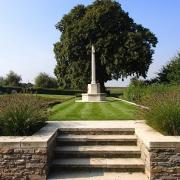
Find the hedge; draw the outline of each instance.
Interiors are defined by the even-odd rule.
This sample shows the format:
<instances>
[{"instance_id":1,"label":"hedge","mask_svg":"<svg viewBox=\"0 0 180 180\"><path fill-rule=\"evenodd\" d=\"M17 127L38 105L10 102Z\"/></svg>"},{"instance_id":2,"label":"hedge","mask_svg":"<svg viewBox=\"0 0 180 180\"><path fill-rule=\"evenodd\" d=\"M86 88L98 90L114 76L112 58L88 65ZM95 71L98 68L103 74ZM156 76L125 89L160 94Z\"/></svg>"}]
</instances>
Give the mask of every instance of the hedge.
<instances>
[{"instance_id":1,"label":"hedge","mask_svg":"<svg viewBox=\"0 0 180 180\"><path fill-rule=\"evenodd\" d=\"M37 88L30 88L14 87L0 86L0 94L10 94L15 92L19 93L24 91L28 93L46 94L59 95L74 95L82 93L84 91L79 90L75 90L63 89L53 89Z\"/></svg>"}]
</instances>

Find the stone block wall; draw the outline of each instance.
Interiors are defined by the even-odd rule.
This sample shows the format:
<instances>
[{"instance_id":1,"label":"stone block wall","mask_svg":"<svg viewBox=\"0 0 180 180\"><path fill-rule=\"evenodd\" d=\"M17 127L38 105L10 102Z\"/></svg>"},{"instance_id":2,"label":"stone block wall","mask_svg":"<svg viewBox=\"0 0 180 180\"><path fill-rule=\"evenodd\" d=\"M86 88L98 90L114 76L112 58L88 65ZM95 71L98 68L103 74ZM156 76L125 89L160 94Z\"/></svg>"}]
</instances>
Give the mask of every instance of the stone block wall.
<instances>
[{"instance_id":1,"label":"stone block wall","mask_svg":"<svg viewBox=\"0 0 180 180\"><path fill-rule=\"evenodd\" d=\"M55 140L57 133L58 128L55 123L50 123L47 125L38 132L32 136L22 137L12 137L0 136L0 180L46 180L49 172L49 170L54 153L53 153L55 145Z\"/></svg>"},{"instance_id":2,"label":"stone block wall","mask_svg":"<svg viewBox=\"0 0 180 180\"><path fill-rule=\"evenodd\" d=\"M139 140L138 141L138 146L140 147L141 151L141 157L145 164L145 172L149 179L152 180L165 180L167 179L176 180L180 179L180 148L175 147L171 147L161 148L160 147L156 148L147 148L143 142Z\"/></svg>"},{"instance_id":3,"label":"stone block wall","mask_svg":"<svg viewBox=\"0 0 180 180\"><path fill-rule=\"evenodd\" d=\"M47 152L47 148L0 148L0 179L5 180L10 180L14 179L21 180L45 180L48 170Z\"/></svg>"},{"instance_id":4,"label":"stone block wall","mask_svg":"<svg viewBox=\"0 0 180 180\"><path fill-rule=\"evenodd\" d=\"M145 166L145 173L150 180L151 169L150 164L150 153L148 149L145 144L144 144L142 140L138 139L137 144L139 148L140 146L141 153L141 157L144 162Z\"/></svg>"},{"instance_id":5,"label":"stone block wall","mask_svg":"<svg viewBox=\"0 0 180 180\"><path fill-rule=\"evenodd\" d=\"M155 180L160 179L167 179L176 180L180 179L180 148L172 147L168 147L166 148L154 148L150 149L150 164L151 170L150 168L151 175L151 179Z\"/></svg>"},{"instance_id":6,"label":"stone block wall","mask_svg":"<svg viewBox=\"0 0 180 180\"><path fill-rule=\"evenodd\" d=\"M180 180L180 137L170 136L165 136L159 133L148 126L144 124L138 124L136 129L136 133L138 141L138 146L140 147L141 153L141 157L144 162L145 166L145 172L149 180Z\"/></svg>"},{"instance_id":7,"label":"stone block wall","mask_svg":"<svg viewBox=\"0 0 180 180\"><path fill-rule=\"evenodd\" d=\"M57 135L57 130L64 125L63 122L49 122L48 125L43 128L37 133L32 136L26 137L6 137L0 136L0 180L46 180L48 175L50 165L54 155L53 151L55 146L55 139ZM135 128L135 133L137 137L138 141L138 145L141 150L141 157L145 164L145 172L147 176L150 180L180 180L180 137L165 136L157 132L151 128L141 121L139 121L132 123L129 122L128 127ZM71 126L66 122L66 127L74 127L73 122L69 122Z\"/></svg>"}]
</instances>

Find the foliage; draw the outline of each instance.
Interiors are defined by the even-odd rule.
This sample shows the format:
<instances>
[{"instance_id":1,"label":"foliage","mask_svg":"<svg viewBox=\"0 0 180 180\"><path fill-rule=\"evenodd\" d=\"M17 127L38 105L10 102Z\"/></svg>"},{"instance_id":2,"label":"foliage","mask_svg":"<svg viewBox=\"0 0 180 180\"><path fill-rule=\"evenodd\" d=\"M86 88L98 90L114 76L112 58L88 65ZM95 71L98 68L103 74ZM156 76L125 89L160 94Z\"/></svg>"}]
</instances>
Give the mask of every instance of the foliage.
<instances>
[{"instance_id":1,"label":"foliage","mask_svg":"<svg viewBox=\"0 0 180 180\"><path fill-rule=\"evenodd\" d=\"M178 53L177 56L176 56L165 66L163 66L163 67L158 74L158 77L157 78L160 83L167 83L180 84L180 53Z\"/></svg>"},{"instance_id":2,"label":"foliage","mask_svg":"<svg viewBox=\"0 0 180 180\"><path fill-rule=\"evenodd\" d=\"M2 136L3 135L22 136L27 135L31 135L42 127L47 119L46 106L40 98L36 96L24 94L14 94L12 95L8 95L0 96L0 123Z\"/></svg>"},{"instance_id":3,"label":"foliage","mask_svg":"<svg viewBox=\"0 0 180 180\"><path fill-rule=\"evenodd\" d=\"M124 95L125 98L130 101L139 102L141 99L145 94L145 89L146 87L143 81L139 80L136 78L132 78L130 83L129 87L125 90Z\"/></svg>"},{"instance_id":4,"label":"foliage","mask_svg":"<svg viewBox=\"0 0 180 180\"><path fill-rule=\"evenodd\" d=\"M124 91L124 98L130 101L132 101L143 104L144 103L146 102L143 100L147 98L145 97L155 93L162 93L176 91L176 92L180 91L180 86L170 85L158 84L154 84L148 85L140 81L139 83L135 84L131 83L128 88Z\"/></svg>"},{"instance_id":5,"label":"foliage","mask_svg":"<svg viewBox=\"0 0 180 180\"><path fill-rule=\"evenodd\" d=\"M6 76L4 79L4 85L9 86L19 86L20 85L20 81L22 80L21 76L12 71L10 71Z\"/></svg>"},{"instance_id":6,"label":"foliage","mask_svg":"<svg viewBox=\"0 0 180 180\"><path fill-rule=\"evenodd\" d=\"M4 78L0 76L0 86L3 86L4 84Z\"/></svg>"},{"instance_id":7,"label":"foliage","mask_svg":"<svg viewBox=\"0 0 180 180\"><path fill-rule=\"evenodd\" d=\"M17 93L25 91L28 93L43 94L58 95L74 95L84 92L79 90L63 89L56 89L40 88L28 88L16 87L2 86L4 87L0 87L0 91L5 94L10 94L14 91L19 92Z\"/></svg>"},{"instance_id":8,"label":"foliage","mask_svg":"<svg viewBox=\"0 0 180 180\"><path fill-rule=\"evenodd\" d=\"M45 73L40 73L35 79L35 85L36 87L45 88L56 88L58 87L57 80L54 78Z\"/></svg>"},{"instance_id":9,"label":"foliage","mask_svg":"<svg viewBox=\"0 0 180 180\"><path fill-rule=\"evenodd\" d=\"M116 97L120 97L123 96L124 92L126 89L126 87L107 87L107 90L110 91L110 96Z\"/></svg>"},{"instance_id":10,"label":"foliage","mask_svg":"<svg viewBox=\"0 0 180 180\"><path fill-rule=\"evenodd\" d=\"M148 111L147 109L142 110L142 117L146 120L148 124L157 130L167 135L180 135L180 96L179 92L175 91L174 92L162 93L157 93L153 94L150 96L146 97L145 103L149 107Z\"/></svg>"},{"instance_id":11,"label":"foliage","mask_svg":"<svg viewBox=\"0 0 180 180\"><path fill-rule=\"evenodd\" d=\"M34 85L32 83L28 82L29 83L21 83L20 86L21 87L25 89L33 88Z\"/></svg>"},{"instance_id":12,"label":"foliage","mask_svg":"<svg viewBox=\"0 0 180 180\"><path fill-rule=\"evenodd\" d=\"M128 13L122 10L121 6L118 2L110 0L95 0L92 5L85 6L83 5L79 5L75 7L67 14L63 17L61 21L57 23L56 28L60 31L61 35L60 40L54 46L55 57L57 62L55 73L59 82L60 86L77 88L81 89L86 87L87 83L90 82L90 69L91 45L94 44L96 51L96 68L97 80L104 88L104 82L114 79L125 78L130 75L134 74L145 77L149 68L149 66L152 62L153 48L157 43L157 39L153 33L149 29L145 28L141 25L135 23L132 18L129 17Z\"/></svg>"}]
</instances>

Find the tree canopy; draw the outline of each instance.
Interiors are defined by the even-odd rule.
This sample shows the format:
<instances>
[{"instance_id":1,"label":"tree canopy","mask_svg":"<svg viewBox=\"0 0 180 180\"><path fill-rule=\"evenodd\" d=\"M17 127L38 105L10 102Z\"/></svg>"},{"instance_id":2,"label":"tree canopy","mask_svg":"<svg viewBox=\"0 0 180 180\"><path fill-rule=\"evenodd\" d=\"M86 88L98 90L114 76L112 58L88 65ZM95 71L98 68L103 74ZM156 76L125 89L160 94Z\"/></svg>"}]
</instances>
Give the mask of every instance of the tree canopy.
<instances>
[{"instance_id":1,"label":"tree canopy","mask_svg":"<svg viewBox=\"0 0 180 180\"><path fill-rule=\"evenodd\" d=\"M157 78L156 78L158 82L163 83L169 83L176 84L180 84L180 53L178 53L177 56L176 56L173 58L172 59L167 65L163 66L159 73L158 74Z\"/></svg>"},{"instance_id":2,"label":"tree canopy","mask_svg":"<svg viewBox=\"0 0 180 180\"><path fill-rule=\"evenodd\" d=\"M1 80L5 82L1 83L4 85L11 86L19 86L22 79L21 76L12 71L10 71L3 80L2 78Z\"/></svg>"},{"instance_id":3,"label":"tree canopy","mask_svg":"<svg viewBox=\"0 0 180 180\"><path fill-rule=\"evenodd\" d=\"M3 86L4 84L4 79L1 75L0 77L0 86Z\"/></svg>"},{"instance_id":4,"label":"tree canopy","mask_svg":"<svg viewBox=\"0 0 180 180\"><path fill-rule=\"evenodd\" d=\"M35 79L35 85L36 87L45 88L56 88L58 87L56 78L54 78L45 73L40 73Z\"/></svg>"},{"instance_id":5,"label":"tree canopy","mask_svg":"<svg viewBox=\"0 0 180 180\"><path fill-rule=\"evenodd\" d=\"M97 81L102 85L109 80L122 78L123 79L132 75L146 77L149 67L152 62L152 56L154 52L154 48L157 43L157 39L153 33L148 29L139 24L135 23L133 19L123 10L118 2L111 0L96 0L92 4L87 6L81 5L76 6L57 23L56 27L61 33L60 40L54 44L54 50L57 63L54 71L61 86L77 88L83 88L90 82L91 64L91 45L94 44L96 51L96 67Z\"/></svg>"}]
</instances>

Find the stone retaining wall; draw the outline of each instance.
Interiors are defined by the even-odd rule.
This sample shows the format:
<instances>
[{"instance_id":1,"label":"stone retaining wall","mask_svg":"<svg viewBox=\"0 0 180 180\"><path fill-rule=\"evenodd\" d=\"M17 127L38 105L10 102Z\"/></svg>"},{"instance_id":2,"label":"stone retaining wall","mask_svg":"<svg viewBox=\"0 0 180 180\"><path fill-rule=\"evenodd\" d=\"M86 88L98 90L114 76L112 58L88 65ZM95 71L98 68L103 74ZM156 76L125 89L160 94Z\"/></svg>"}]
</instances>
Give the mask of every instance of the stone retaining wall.
<instances>
[{"instance_id":1,"label":"stone retaining wall","mask_svg":"<svg viewBox=\"0 0 180 180\"><path fill-rule=\"evenodd\" d=\"M18 179L16 180L25 179L34 179L41 180L46 179L47 169L48 171L47 152L47 148L27 148L29 149L23 148L1 148L0 151L0 179L5 180Z\"/></svg>"},{"instance_id":2,"label":"stone retaining wall","mask_svg":"<svg viewBox=\"0 0 180 180\"><path fill-rule=\"evenodd\" d=\"M3 180L46 180L53 155L53 151L55 143L55 140L57 129L58 128L53 125L55 124L49 124L49 125L43 128L37 133L32 136L26 137L6 137L1 136L0 139L0 179Z\"/></svg>"},{"instance_id":3,"label":"stone retaining wall","mask_svg":"<svg viewBox=\"0 0 180 180\"><path fill-rule=\"evenodd\" d=\"M168 179L175 180L180 179L180 151L175 148L171 148L167 147L169 148L155 148L151 149L150 161L151 163L151 179Z\"/></svg>"},{"instance_id":4,"label":"stone retaining wall","mask_svg":"<svg viewBox=\"0 0 180 180\"><path fill-rule=\"evenodd\" d=\"M140 147L141 153L141 157L144 162L145 166L145 172L149 179L150 179L150 153L148 149L143 142L143 140L142 142L139 138L137 143L138 147Z\"/></svg>"},{"instance_id":5,"label":"stone retaining wall","mask_svg":"<svg viewBox=\"0 0 180 180\"><path fill-rule=\"evenodd\" d=\"M58 128L72 128L83 127L83 125L89 127L107 127L116 128L120 127L131 128L135 128L135 133L137 137L138 141L138 145L141 150L141 156L145 164L145 172L150 180L165 180L169 179L173 180L180 180L180 136L175 137L171 136L165 136L157 132L148 126L142 121L123 121L117 122L113 121L108 123L108 122L92 122L85 121L87 122L74 121L66 122L60 121L62 122L49 122L48 125L43 128L37 133L32 136L24 137L0 137L0 180L46 180L53 155L53 151L55 144L55 140Z\"/></svg>"},{"instance_id":6,"label":"stone retaining wall","mask_svg":"<svg viewBox=\"0 0 180 180\"><path fill-rule=\"evenodd\" d=\"M140 147L141 151L141 157L143 160L145 164L145 172L146 174L150 180L179 180L180 178L180 137L170 136L165 136L157 132L148 126L144 124L141 124L137 126L136 130L136 134L138 138L138 146Z\"/></svg>"}]
</instances>

